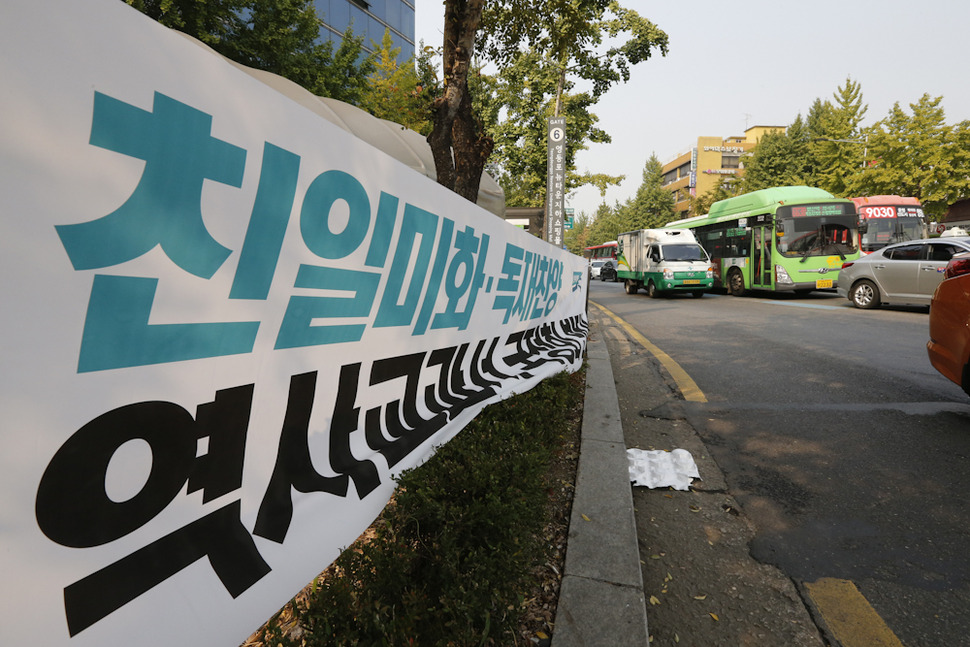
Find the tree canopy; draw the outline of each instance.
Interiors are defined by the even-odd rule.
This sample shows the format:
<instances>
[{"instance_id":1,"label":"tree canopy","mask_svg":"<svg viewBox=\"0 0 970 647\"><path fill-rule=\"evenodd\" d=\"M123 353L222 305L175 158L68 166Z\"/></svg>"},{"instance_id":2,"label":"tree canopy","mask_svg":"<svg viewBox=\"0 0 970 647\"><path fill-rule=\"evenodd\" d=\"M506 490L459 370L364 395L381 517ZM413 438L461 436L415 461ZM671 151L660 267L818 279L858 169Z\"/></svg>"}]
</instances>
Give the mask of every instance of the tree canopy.
<instances>
[{"instance_id":1,"label":"tree canopy","mask_svg":"<svg viewBox=\"0 0 970 647\"><path fill-rule=\"evenodd\" d=\"M430 105L436 85L433 79L419 77L418 66L414 57L402 66L397 63L400 48L394 48L389 29L385 31L380 47L375 53L376 58L373 72L366 78L366 87L358 105L377 117L394 122L427 136L431 129L431 118Z\"/></svg>"},{"instance_id":2,"label":"tree canopy","mask_svg":"<svg viewBox=\"0 0 970 647\"><path fill-rule=\"evenodd\" d=\"M629 231L624 220L622 212L622 207L618 202L611 207L604 202L599 206L590 223L587 246L601 244L608 241L616 240L619 234L625 231Z\"/></svg>"},{"instance_id":3,"label":"tree canopy","mask_svg":"<svg viewBox=\"0 0 970 647\"><path fill-rule=\"evenodd\" d=\"M846 191L846 178L862 165L864 149L859 145L862 141L861 122L868 108L862 104L862 93L860 84L847 77L845 85L839 87L833 96L835 103L826 102L820 106L811 121L814 125L809 135L809 151L815 163L815 184L837 195L844 195Z\"/></svg>"},{"instance_id":4,"label":"tree canopy","mask_svg":"<svg viewBox=\"0 0 970 647\"><path fill-rule=\"evenodd\" d=\"M485 130L495 143L490 163L493 174L505 190L507 203L513 206L543 206L546 189L547 144L547 119L554 115L554 97L559 80L555 69L543 64L544 55L530 50L522 52L497 75L481 75L476 86L475 100L485 125ZM568 128L565 158L567 191L585 183L590 176L579 175L575 169L575 157L589 142L608 143L610 136L597 126L598 118L590 110L595 100L589 92L565 95L561 101L561 115L566 117ZM606 180L606 176L599 176L596 180Z\"/></svg>"},{"instance_id":5,"label":"tree canopy","mask_svg":"<svg viewBox=\"0 0 970 647\"><path fill-rule=\"evenodd\" d=\"M622 221L626 231L648 228L659 228L674 219L674 194L662 187L663 181L662 164L654 153L647 161L642 174L642 182L633 198L626 203L622 210Z\"/></svg>"},{"instance_id":6,"label":"tree canopy","mask_svg":"<svg viewBox=\"0 0 970 647\"><path fill-rule=\"evenodd\" d=\"M942 98L924 94L916 103L910 104L909 114L896 103L885 118L866 131L867 164L847 179L849 192L860 195L893 194L917 197L928 214L941 218L949 205L970 195L970 121L964 121L952 126L947 125L941 104Z\"/></svg>"},{"instance_id":7,"label":"tree canopy","mask_svg":"<svg viewBox=\"0 0 970 647\"><path fill-rule=\"evenodd\" d=\"M950 204L970 195L970 120L947 126L941 98L925 94L906 111L897 101L887 116L868 127L861 126L867 107L863 104L861 86L850 79L834 93L834 102L816 99L804 120L800 114L784 133L765 134L746 161L741 186L744 192L781 185L802 184L820 187L840 197L889 194L916 197L930 216L941 217Z\"/></svg>"},{"instance_id":8,"label":"tree canopy","mask_svg":"<svg viewBox=\"0 0 970 647\"><path fill-rule=\"evenodd\" d=\"M435 154L439 182L474 201L484 163L497 144L504 149L497 158L498 175L511 185L505 188L515 203L528 198L534 207L544 196L544 148L537 145L545 136L545 118L559 113L567 116L567 141L575 141L572 156L585 141L608 141L606 134L595 128L596 118L587 110L612 84L629 79L630 66L648 59L656 49L665 55L668 36L656 26L613 0L494 0L486 5L483 0L445 0L443 55L443 92L435 102L435 126L429 141ZM497 64L502 83L486 84L495 94L481 103L491 121L490 125L472 111L468 77L473 73L472 57L478 36L481 46L476 50L486 60ZM591 91L569 99L570 76L589 82ZM528 124L514 123L503 128L499 115L511 113L511 123L530 110ZM533 174L539 166L539 150L543 154L541 180ZM605 46L606 39L619 39L619 45ZM576 187L583 176L571 175ZM516 88L528 92L512 96Z\"/></svg>"},{"instance_id":9,"label":"tree canopy","mask_svg":"<svg viewBox=\"0 0 970 647\"><path fill-rule=\"evenodd\" d=\"M735 196L739 195L743 192L739 184L731 181L731 178L726 177L722 177L718 183L711 189L699 196L692 198L690 213L693 215L700 215L707 214L714 203ZM778 186L776 183L770 186Z\"/></svg>"},{"instance_id":10,"label":"tree canopy","mask_svg":"<svg viewBox=\"0 0 970 647\"><path fill-rule=\"evenodd\" d=\"M668 37L659 27L612 0L445 0L440 82L430 65L428 48L413 62L399 66L387 35L374 56L364 56L363 39L348 31L339 47L319 39L320 21L310 0L123 0L163 24L192 35L234 61L286 77L314 93L345 101L429 135L439 182L474 202L486 163L503 185L510 205L541 206L545 198L546 118L559 114L567 118L566 191L590 182L604 188L623 179L599 173L576 173L574 157L590 143L609 143L610 135L598 127L592 107L612 85L629 80L631 67L667 50ZM474 56L497 65L497 74L480 75ZM576 83L583 82L586 91L575 91Z\"/></svg>"},{"instance_id":11,"label":"tree canopy","mask_svg":"<svg viewBox=\"0 0 970 647\"><path fill-rule=\"evenodd\" d=\"M783 132L773 131L764 135L744 163L744 173L740 180L741 191L748 192L778 186L815 184L813 159L809 149L809 138L805 123L800 114L793 123Z\"/></svg>"},{"instance_id":12,"label":"tree canopy","mask_svg":"<svg viewBox=\"0 0 970 647\"><path fill-rule=\"evenodd\" d=\"M367 78L374 69L374 58L364 54L363 37L357 37L350 28L336 49L331 41L319 42L321 23L311 0L149 0L123 0L128 4L164 25L183 32L207 44L221 54L238 63L282 76L316 94L355 104L360 102Z\"/></svg>"},{"instance_id":13,"label":"tree canopy","mask_svg":"<svg viewBox=\"0 0 970 647\"><path fill-rule=\"evenodd\" d=\"M163 25L187 34L213 47L217 48L227 37L233 26L232 18L247 8L250 0L209 0L203 3L196 0L122 0L127 4L135 8Z\"/></svg>"},{"instance_id":14,"label":"tree canopy","mask_svg":"<svg viewBox=\"0 0 970 647\"><path fill-rule=\"evenodd\" d=\"M617 82L629 80L630 66L648 60L656 48L665 56L669 39L666 33L634 11L623 7L615 0L497 0L490 3L484 17L483 26L485 40L482 50L487 59L503 67L513 62L522 46L545 53L561 77L570 72L592 83L592 95L598 98ZM622 36L626 39L603 50L604 41ZM459 0L445 0L448 4Z\"/></svg>"},{"instance_id":15,"label":"tree canopy","mask_svg":"<svg viewBox=\"0 0 970 647\"><path fill-rule=\"evenodd\" d=\"M642 175L642 182L635 195L623 204L617 203L612 207L603 202L592 218L584 213L575 219L573 230L567 232L565 237L567 248L578 255L585 247L616 239L619 234L623 232L647 228L660 228L675 219L674 195L662 187L662 166L656 156L652 155L646 163Z\"/></svg>"}]
</instances>

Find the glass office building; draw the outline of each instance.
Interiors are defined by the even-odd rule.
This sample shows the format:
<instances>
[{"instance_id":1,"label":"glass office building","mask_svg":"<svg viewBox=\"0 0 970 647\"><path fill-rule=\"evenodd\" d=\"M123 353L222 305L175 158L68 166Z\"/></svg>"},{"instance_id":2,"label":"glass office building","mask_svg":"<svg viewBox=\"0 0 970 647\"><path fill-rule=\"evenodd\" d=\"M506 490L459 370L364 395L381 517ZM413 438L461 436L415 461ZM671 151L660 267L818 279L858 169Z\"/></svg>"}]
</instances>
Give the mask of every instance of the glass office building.
<instances>
[{"instance_id":1,"label":"glass office building","mask_svg":"<svg viewBox=\"0 0 970 647\"><path fill-rule=\"evenodd\" d=\"M364 47L371 51L375 42L379 48L386 29L390 29L390 34L395 48L400 48L399 62L403 63L412 57L415 52L414 35L415 31L415 0L313 0L318 15L324 23L320 38L334 41L336 46L350 25L355 35L364 36Z\"/></svg>"}]
</instances>

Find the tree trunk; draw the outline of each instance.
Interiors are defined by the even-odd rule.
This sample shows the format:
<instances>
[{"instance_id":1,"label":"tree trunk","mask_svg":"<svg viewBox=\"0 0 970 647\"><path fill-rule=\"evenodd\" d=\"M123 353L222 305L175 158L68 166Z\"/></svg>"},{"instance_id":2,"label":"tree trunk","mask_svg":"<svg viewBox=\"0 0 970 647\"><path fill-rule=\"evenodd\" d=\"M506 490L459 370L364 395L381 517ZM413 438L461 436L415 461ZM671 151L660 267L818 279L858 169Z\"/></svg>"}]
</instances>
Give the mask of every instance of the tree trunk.
<instances>
[{"instance_id":1,"label":"tree trunk","mask_svg":"<svg viewBox=\"0 0 970 647\"><path fill-rule=\"evenodd\" d=\"M480 124L474 117L467 83L474 47L475 37L479 27L485 0L446 0L445 7L443 54L443 93L433 103L434 122L433 129L427 140L431 147L436 169L437 182L473 202L477 202L481 176L485 163L493 148L493 141L482 132Z\"/></svg>"},{"instance_id":2,"label":"tree trunk","mask_svg":"<svg viewBox=\"0 0 970 647\"><path fill-rule=\"evenodd\" d=\"M494 147L494 141L482 132L480 124L473 113L471 97L466 84L462 102L452 128L452 146L455 152L454 156L456 177L453 191L473 202L477 202L481 177L486 163Z\"/></svg>"}]
</instances>

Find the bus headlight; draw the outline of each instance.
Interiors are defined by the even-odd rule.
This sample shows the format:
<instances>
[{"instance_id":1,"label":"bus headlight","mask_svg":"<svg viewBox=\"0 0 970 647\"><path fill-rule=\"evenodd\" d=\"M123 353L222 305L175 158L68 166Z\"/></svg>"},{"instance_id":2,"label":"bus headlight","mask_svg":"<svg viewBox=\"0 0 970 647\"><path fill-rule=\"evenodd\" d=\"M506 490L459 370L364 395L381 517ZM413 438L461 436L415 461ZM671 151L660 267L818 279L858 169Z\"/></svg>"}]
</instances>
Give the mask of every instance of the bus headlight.
<instances>
[{"instance_id":1,"label":"bus headlight","mask_svg":"<svg viewBox=\"0 0 970 647\"><path fill-rule=\"evenodd\" d=\"M783 266L779 265L775 265L775 275L776 285L793 285L794 283L789 275L787 271Z\"/></svg>"}]
</instances>

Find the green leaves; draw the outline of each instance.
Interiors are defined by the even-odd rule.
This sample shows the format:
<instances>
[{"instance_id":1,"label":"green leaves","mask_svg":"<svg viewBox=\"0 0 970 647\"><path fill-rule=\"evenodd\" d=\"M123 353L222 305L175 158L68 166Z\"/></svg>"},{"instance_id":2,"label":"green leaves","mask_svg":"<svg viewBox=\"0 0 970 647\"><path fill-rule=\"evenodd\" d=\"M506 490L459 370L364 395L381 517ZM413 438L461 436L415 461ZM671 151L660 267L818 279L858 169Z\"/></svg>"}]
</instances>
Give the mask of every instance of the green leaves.
<instances>
[{"instance_id":1,"label":"green leaves","mask_svg":"<svg viewBox=\"0 0 970 647\"><path fill-rule=\"evenodd\" d=\"M942 217L948 205L966 196L970 190L970 122L963 121L953 126L946 125L944 112L941 106L942 98L924 94L917 103L910 104L911 115L902 109L897 101L888 116L874 125L869 131L867 165L849 182L852 189L865 194L887 193L918 197L923 204L925 211L931 216Z\"/></svg>"},{"instance_id":2,"label":"green leaves","mask_svg":"<svg viewBox=\"0 0 970 647\"><path fill-rule=\"evenodd\" d=\"M776 186L796 185L808 185L812 184L808 144L799 134L802 122L800 115L794 124L786 132L775 132L764 135L745 162L745 170L741 182L743 192L748 192Z\"/></svg>"},{"instance_id":3,"label":"green leaves","mask_svg":"<svg viewBox=\"0 0 970 647\"><path fill-rule=\"evenodd\" d=\"M425 80L420 77L413 58L404 65L399 65L397 59L401 48L394 48L389 30L386 30L381 44L375 53L375 69L368 77L358 106L380 118L394 122L427 136L431 130L431 113L430 109L434 85L427 86Z\"/></svg>"},{"instance_id":4,"label":"green leaves","mask_svg":"<svg viewBox=\"0 0 970 647\"><path fill-rule=\"evenodd\" d=\"M558 115L567 119L566 190L571 190L591 180L617 183L615 179L600 175L575 173L575 155L592 143L610 143L610 135L597 126L598 117L591 111L600 97L614 84L629 79L630 67L649 58L656 51L667 54L667 35L655 25L613 0L498 0L489 3L483 15L479 52L499 66L499 73L484 80L476 100L488 132L496 144L492 157L493 174L504 188L508 206L542 206L545 194L546 172L546 119ZM573 92L578 81L587 81L588 92ZM620 42L612 47L604 47L606 37Z\"/></svg>"},{"instance_id":5,"label":"green leaves","mask_svg":"<svg viewBox=\"0 0 970 647\"><path fill-rule=\"evenodd\" d=\"M211 46L217 46L226 35L232 23L231 18L246 6L246 0L209 0L203 3L196 0L123 0L128 4L165 26L181 31Z\"/></svg>"},{"instance_id":6,"label":"green leaves","mask_svg":"<svg viewBox=\"0 0 970 647\"><path fill-rule=\"evenodd\" d=\"M573 230L567 233L566 240L568 248L575 253L580 254L584 247L616 239L619 233L636 229L660 227L674 219L674 197L672 193L662 188L662 165L653 154L645 165L642 176L642 182L634 197L623 204L617 203L612 207L603 202L591 220L585 213L576 219ZM608 186L617 183L624 178L601 175L597 176L587 174L586 181L600 188L602 195Z\"/></svg>"},{"instance_id":7,"label":"green leaves","mask_svg":"<svg viewBox=\"0 0 970 647\"><path fill-rule=\"evenodd\" d=\"M519 54L511 64L493 76L484 75L474 85L477 106L486 123L486 130L496 144L490 160L495 170L493 174L506 191L506 203L511 206L542 206L545 194L547 153L546 140L547 118L553 116L558 79L556 64L546 55L530 49ZM567 83L560 113L567 119L567 133L565 163L567 174L566 189L571 190L583 183L583 177L575 173L575 155L591 142L610 142L609 135L597 127L598 118L591 110L596 100L588 93L568 94L572 84Z\"/></svg>"},{"instance_id":8,"label":"green leaves","mask_svg":"<svg viewBox=\"0 0 970 647\"><path fill-rule=\"evenodd\" d=\"M366 78L374 69L373 56L363 56L363 38L355 36L349 28L335 52L332 42L318 43L321 22L315 11L312 0L152 0L124 0L129 4L164 25L186 33L209 45L221 54L240 64L277 74L298 84L315 94L355 104L360 101Z\"/></svg>"},{"instance_id":9,"label":"green leaves","mask_svg":"<svg viewBox=\"0 0 970 647\"><path fill-rule=\"evenodd\" d=\"M860 126L867 109L862 102L861 85L849 79L833 96L835 102L815 100L805 120L799 115L786 132L764 136L747 159L741 185L744 192L775 186L804 184L824 189L838 196L894 194L919 198L928 216L941 218L949 205L970 193L970 120L947 126L940 98L925 94L906 111L897 102L885 117L867 129Z\"/></svg>"},{"instance_id":10,"label":"green leaves","mask_svg":"<svg viewBox=\"0 0 970 647\"><path fill-rule=\"evenodd\" d=\"M624 232L638 229L660 227L674 219L674 194L662 187L663 179L662 165L656 155L652 155L647 161L643 170L642 183L633 199L626 204L622 216Z\"/></svg>"},{"instance_id":11,"label":"green leaves","mask_svg":"<svg viewBox=\"0 0 970 647\"><path fill-rule=\"evenodd\" d=\"M343 552L333 566L298 605L298 616L304 633L300 643L306 647L332 645L337 638L344 645L450 645L508 644L509 633L515 631L522 597L533 585L533 568L546 562L553 547L542 538L548 503L548 470L552 455L560 448L562 432L576 397L574 377L562 373L543 382L528 392L489 406L458 435L421 466L400 475L398 492L363 540ZM297 643L280 639L279 643L292 647Z\"/></svg>"}]
</instances>

